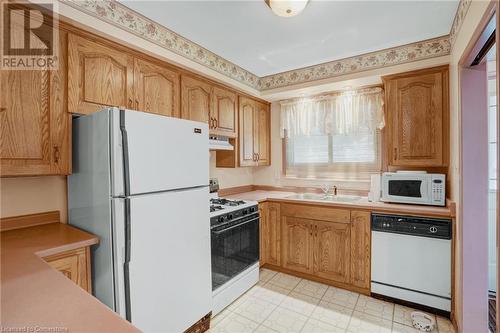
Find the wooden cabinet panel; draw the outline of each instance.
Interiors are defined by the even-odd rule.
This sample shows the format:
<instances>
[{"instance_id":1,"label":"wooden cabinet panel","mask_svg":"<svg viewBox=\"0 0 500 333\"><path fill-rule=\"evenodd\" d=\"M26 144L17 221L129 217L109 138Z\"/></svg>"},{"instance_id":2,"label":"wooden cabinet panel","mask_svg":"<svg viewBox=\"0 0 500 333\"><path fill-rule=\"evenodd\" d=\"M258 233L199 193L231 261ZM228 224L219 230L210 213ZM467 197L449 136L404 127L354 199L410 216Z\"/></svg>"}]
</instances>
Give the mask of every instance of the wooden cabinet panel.
<instances>
[{"instance_id":1,"label":"wooden cabinet panel","mask_svg":"<svg viewBox=\"0 0 500 333\"><path fill-rule=\"evenodd\" d=\"M261 224L260 234L261 264L269 264L279 266L280 264L280 236L281 232L280 213L280 203L269 203L265 202L259 204Z\"/></svg>"},{"instance_id":2,"label":"wooden cabinet panel","mask_svg":"<svg viewBox=\"0 0 500 333\"><path fill-rule=\"evenodd\" d=\"M328 222L316 221L314 228L315 237L314 260L314 274L320 277L331 280L344 283L349 282L350 260L350 231L349 224Z\"/></svg>"},{"instance_id":3,"label":"wooden cabinet panel","mask_svg":"<svg viewBox=\"0 0 500 333\"><path fill-rule=\"evenodd\" d=\"M387 126L387 135L389 164L393 166L428 167L439 167L447 165L448 147L448 66L423 70L384 78L386 92L388 121Z\"/></svg>"},{"instance_id":4,"label":"wooden cabinet panel","mask_svg":"<svg viewBox=\"0 0 500 333\"><path fill-rule=\"evenodd\" d=\"M68 110L72 113L89 114L109 106L118 106L132 108L137 107L133 101L133 57L125 52L108 47L76 35L70 34L68 42Z\"/></svg>"},{"instance_id":5,"label":"wooden cabinet panel","mask_svg":"<svg viewBox=\"0 0 500 333\"><path fill-rule=\"evenodd\" d=\"M370 273L371 261L371 219L370 212L364 211L351 211L351 223L350 227L351 231L351 247L350 251L351 259L350 276L351 284L358 287L366 289L370 289L370 281L371 277Z\"/></svg>"},{"instance_id":6,"label":"wooden cabinet panel","mask_svg":"<svg viewBox=\"0 0 500 333\"><path fill-rule=\"evenodd\" d=\"M254 100L244 97L240 96L239 101L239 108L240 128L239 132L240 144L240 166L255 166L257 163L255 153L255 148L254 144L255 138L255 122L256 104Z\"/></svg>"},{"instance_id":7,"label":"wooden cabinet panel","mask_svg":"<svg viewBox=\"0 0 500 333\"><path fill-rule=\"evenodd\" d=\"M0 176L7 176L50 175L55 174L66 175L70 173L71 169L70 145L71 117L66 111L65 101L66 75L66 61L64 44L67 35L60 33L60 39L61 45L60 49L59 70L0 70L0 77L0 143Z\"/></svg>"},{"instance_id":8,"label":"wooden cabinet panel","mask_svg":"<svg viewBox=\"0 0 500 333\"><path fill-rule=\"evenodd\" d=\"M160 66L140 59L135 59L134 64L134 73L135 109L142 111L174 117L179 117L180 113L180 77L177 72L164 66Z\"/></svg>"},{"instance_id":9,"label":"wooden cabinet panel","mask_svg":"<svg viewBox=\"0 0 500 333\"><path fill-rule=\"evenodd\" d=\"M346 209L334 208L327 207L321 206L303 205L297 204L281 204L282 215L304 218L307 218L315 220L327 221L343 223L350 223L350 211Z\"/></svg>"},{"instance_id":10,"label":"wooden cabinet panel","mask_svg":"<svg viewBox=\"0 0 500 333\"><path fill-rule=\"evenodd\" d=\"M282 267L304 273L312 273L313 271L312 259L313 241L313 225L311 220L284 216L282 219L281 237L282 241Z\"/></svg>"},{"instance_id":11,"label":"wooden cabinet panel","mask_svg":"<svg viewBox=\"0 0 500 333\"><path fill-rule=\"evenodd\" d=\"M82 248L50 256L44 258L50 266L59 271L75 283L90 293L92 292L91 285L90 262L90 253L89 248Z\"/></svg>"},{"instance_id":12,"label":"wooden cabinet panel","mask_svg":"<svg viewBox=\"0 0 500 333\"><path fill-rule=\"evenodd\" d=\"M268 241L266 251L267 249L267 253L266 258L267 263L272 264L277 266L280 265L280 236L281 232L280 213L280 204L276 203L268 203L267 220L267 237Z\"/></svg>"},{"instance_id":13,"label":"wooden cabinet panel","mask_svg":"<svg viewBox=\"0 0 500 333\"><path fill-rule=\"evenodd\" d=\"M270 114L268 105L261 103L257 103L256 117L256 121L257 126L255 126L256 133L255 134L255 149L257 156L257 164L260 166L270 165Z\"/></svg>"},{"instance_id":14,"label":"wooden cabinet panel","mask_svg":"<svg viewBox=\"0 0 500 333\"><path fill-rule=\"evenodd\" d=\"M208 123L209 123L210 114L211 90L211 85L204 81L183 75L181 78L181 97L182 101L181 118ZM209 124L210 128L213 125Z\"/></svg>"},{"instance_id":15,"label":"wooden cabinet panel","mask_svg":"<svg viewBox=\"0 0 500 333\"><path fill-rule=\"evenodd\" d=\"M215 121L214 127L211 131L213 134L231 137L237 137L238 112L237 95L231 91L214 85L212 96L212 116Z\"/></svg>"}]
</instances>

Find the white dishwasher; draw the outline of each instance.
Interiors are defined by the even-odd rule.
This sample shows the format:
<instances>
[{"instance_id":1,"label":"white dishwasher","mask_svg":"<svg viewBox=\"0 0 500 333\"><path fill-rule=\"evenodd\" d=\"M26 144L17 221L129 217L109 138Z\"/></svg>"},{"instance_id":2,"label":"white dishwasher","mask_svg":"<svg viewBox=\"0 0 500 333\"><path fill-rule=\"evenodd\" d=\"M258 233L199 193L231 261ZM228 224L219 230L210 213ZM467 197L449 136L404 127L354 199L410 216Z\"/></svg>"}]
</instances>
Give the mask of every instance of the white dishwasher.
<instances>
[{"instance_id":1,"label":"white dishwasher","mask_svg":"<svg viewBox=\"0 0 500 333\"><path fill-rule=\"evenodd\" d=\"M448 219L437 219L407 216L401 216L378 214L372 214L372 231L371 292L415 303L446 311L451 311L451 232L452 222Z\"/></svg>"}]
</instances>

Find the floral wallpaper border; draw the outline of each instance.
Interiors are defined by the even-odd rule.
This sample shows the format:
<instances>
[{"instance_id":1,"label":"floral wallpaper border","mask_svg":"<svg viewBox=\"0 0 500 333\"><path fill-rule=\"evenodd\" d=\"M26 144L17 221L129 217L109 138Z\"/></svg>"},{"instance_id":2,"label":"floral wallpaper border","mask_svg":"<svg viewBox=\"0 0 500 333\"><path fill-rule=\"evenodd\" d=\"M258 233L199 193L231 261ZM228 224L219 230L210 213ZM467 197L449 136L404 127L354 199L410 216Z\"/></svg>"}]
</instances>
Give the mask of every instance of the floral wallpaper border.
<instances>
[{"instance_id":1,"label":"floral wallpaper border","mask_svg":"<svg viewBox=\"0 0 500 333\"><path fill-rule=\"evenodd\" d=\"M248 71L193 42L140 14L120 3L114 0L58 0L61 2L116 26L158 45L168 50L185 57L229 77L256 89L258 86L259 77Z\"/></svg>"},{"instance_id":2,"label":"floral wallpaper border","mask_svg":"<svg viewBox=\"0 0 500 333\"><path fill-rule=\"evenodd\" d=\"M431 58L448 55L451 50L451 46L449 42L449 35L396 47L374 52L329 62L299 69L271 75L260 78L259 85L259 90L266 90L335 77L348 74L390 66Z\"/></svg>"},{"instance_id":3,"label":"floral wallpaper border","mask_svg":"<svg viewBox=\"0 0 500 333\"><path fill-rule=\"evenodd\" d=\"M205 66L252 88L262 91L331 78L338 76L375 69L436 57L448 55L451 51L453 40L460 28L472 0L460 0L456 15L449 35L347 58L267 76L260 78L254 74L225 59L138 13L115 0L59 0L59 1L156 44L166 49Z\"/></svg>"},{"instance_id":4,"label":"floral wallpaper border","mask_svg":"<svg viewBox=\"0 0 500 333\"><path fill-rule=\"evenodd\" d=\"M452 47L453 47L456 36L458 33L462 25L466 15L472 2L472 0L460 0L454 20L452 24L452 27L450 33L450 43Z\"/></svg>"}]
</instances>

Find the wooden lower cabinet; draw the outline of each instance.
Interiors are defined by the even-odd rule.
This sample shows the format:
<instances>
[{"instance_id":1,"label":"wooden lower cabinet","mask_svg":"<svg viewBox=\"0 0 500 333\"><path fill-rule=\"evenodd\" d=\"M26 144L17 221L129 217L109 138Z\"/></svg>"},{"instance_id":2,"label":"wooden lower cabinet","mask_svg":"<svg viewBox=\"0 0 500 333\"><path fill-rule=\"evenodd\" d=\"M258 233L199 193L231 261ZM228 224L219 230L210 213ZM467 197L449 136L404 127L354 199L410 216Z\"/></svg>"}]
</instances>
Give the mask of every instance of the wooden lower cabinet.
<instances>
[{"instance_id":1,"label":"wooden lower cabinet","mask_svg":"<svg viewBox=\"0 0 500 333\"><path fill-rule=\"evenodd\" d=\"M90 251L88 247L69 251L62 253L46 257L44 259L49 265L63 274L82 288L90 293L92 292L91 283Z\"/></svg>"},{"instance_id":2,"label":"wooden lower cabinet","mask_svg":"<svg viewBox=\"0 0 500 333\"><path fill-rule=\"evenodd\" d=\"M350 236L350 224L342 223L315 221L314 260L314 274L320 277L327 279L344 283L349 283L351 241Z\"/></svg>"},{"instance_id":3,"label":"wooden lower cabinet","mask_svg":"<svg viewBox=\"0 0 500 333\"><path fill-rule=\"evenodd\" d=\"M311 220L300 218L284 216L282 219L281 239L282 237L282 253L283 259L282 266L285 268L304 273L313 273L313 221Z\"/></svg>"},{"instance_id":4,"label":"wooden lower cabinet","mask_svg":"<svg viewBox=\"0 0 500 333\"><path fill-rule=\"evenodd\" d=\"M260 204L261 210L261 265L265 265L307 278L353 290L359 292L370 293L370 257L371 247L370 211L340 209L332 207L306 205L285 203L281 204L276 202L268 201Z\"/></svg>"},{"instance_id":5,"label":"wooden lower cabinet","mask_svg":"<svg viewBox=\"0 0 500 333\"><path fill-rule=\"evenodd\" d=\"M351 261L350 262L350 278L351 284L357 287L366 289L370 289L371 257L371 216L369 211L351 211L350 237L351 241L350 252Z\"/></svg>"}]
</instances>

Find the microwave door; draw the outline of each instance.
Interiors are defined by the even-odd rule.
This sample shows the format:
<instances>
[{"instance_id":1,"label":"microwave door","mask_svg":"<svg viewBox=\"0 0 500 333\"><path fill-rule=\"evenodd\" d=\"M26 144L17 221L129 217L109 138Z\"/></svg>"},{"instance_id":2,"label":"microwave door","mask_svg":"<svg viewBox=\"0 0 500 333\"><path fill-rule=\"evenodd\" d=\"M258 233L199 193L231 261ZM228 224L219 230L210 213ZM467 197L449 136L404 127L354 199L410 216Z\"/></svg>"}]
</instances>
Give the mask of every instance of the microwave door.
<instances>
[{"instance_id":1,"label":"microwave door","mask_svg":"<svg viewBox=\"0 0 500 333\"><path fill-rule=\"evenodd\" d=\"M423 193L426 193L425 182L421 179L392 179L388 181L388 190L389 198L395 201L401 202L414 203L419 203L425 200L423 197Z\"/></svg>"}]
</instances>

